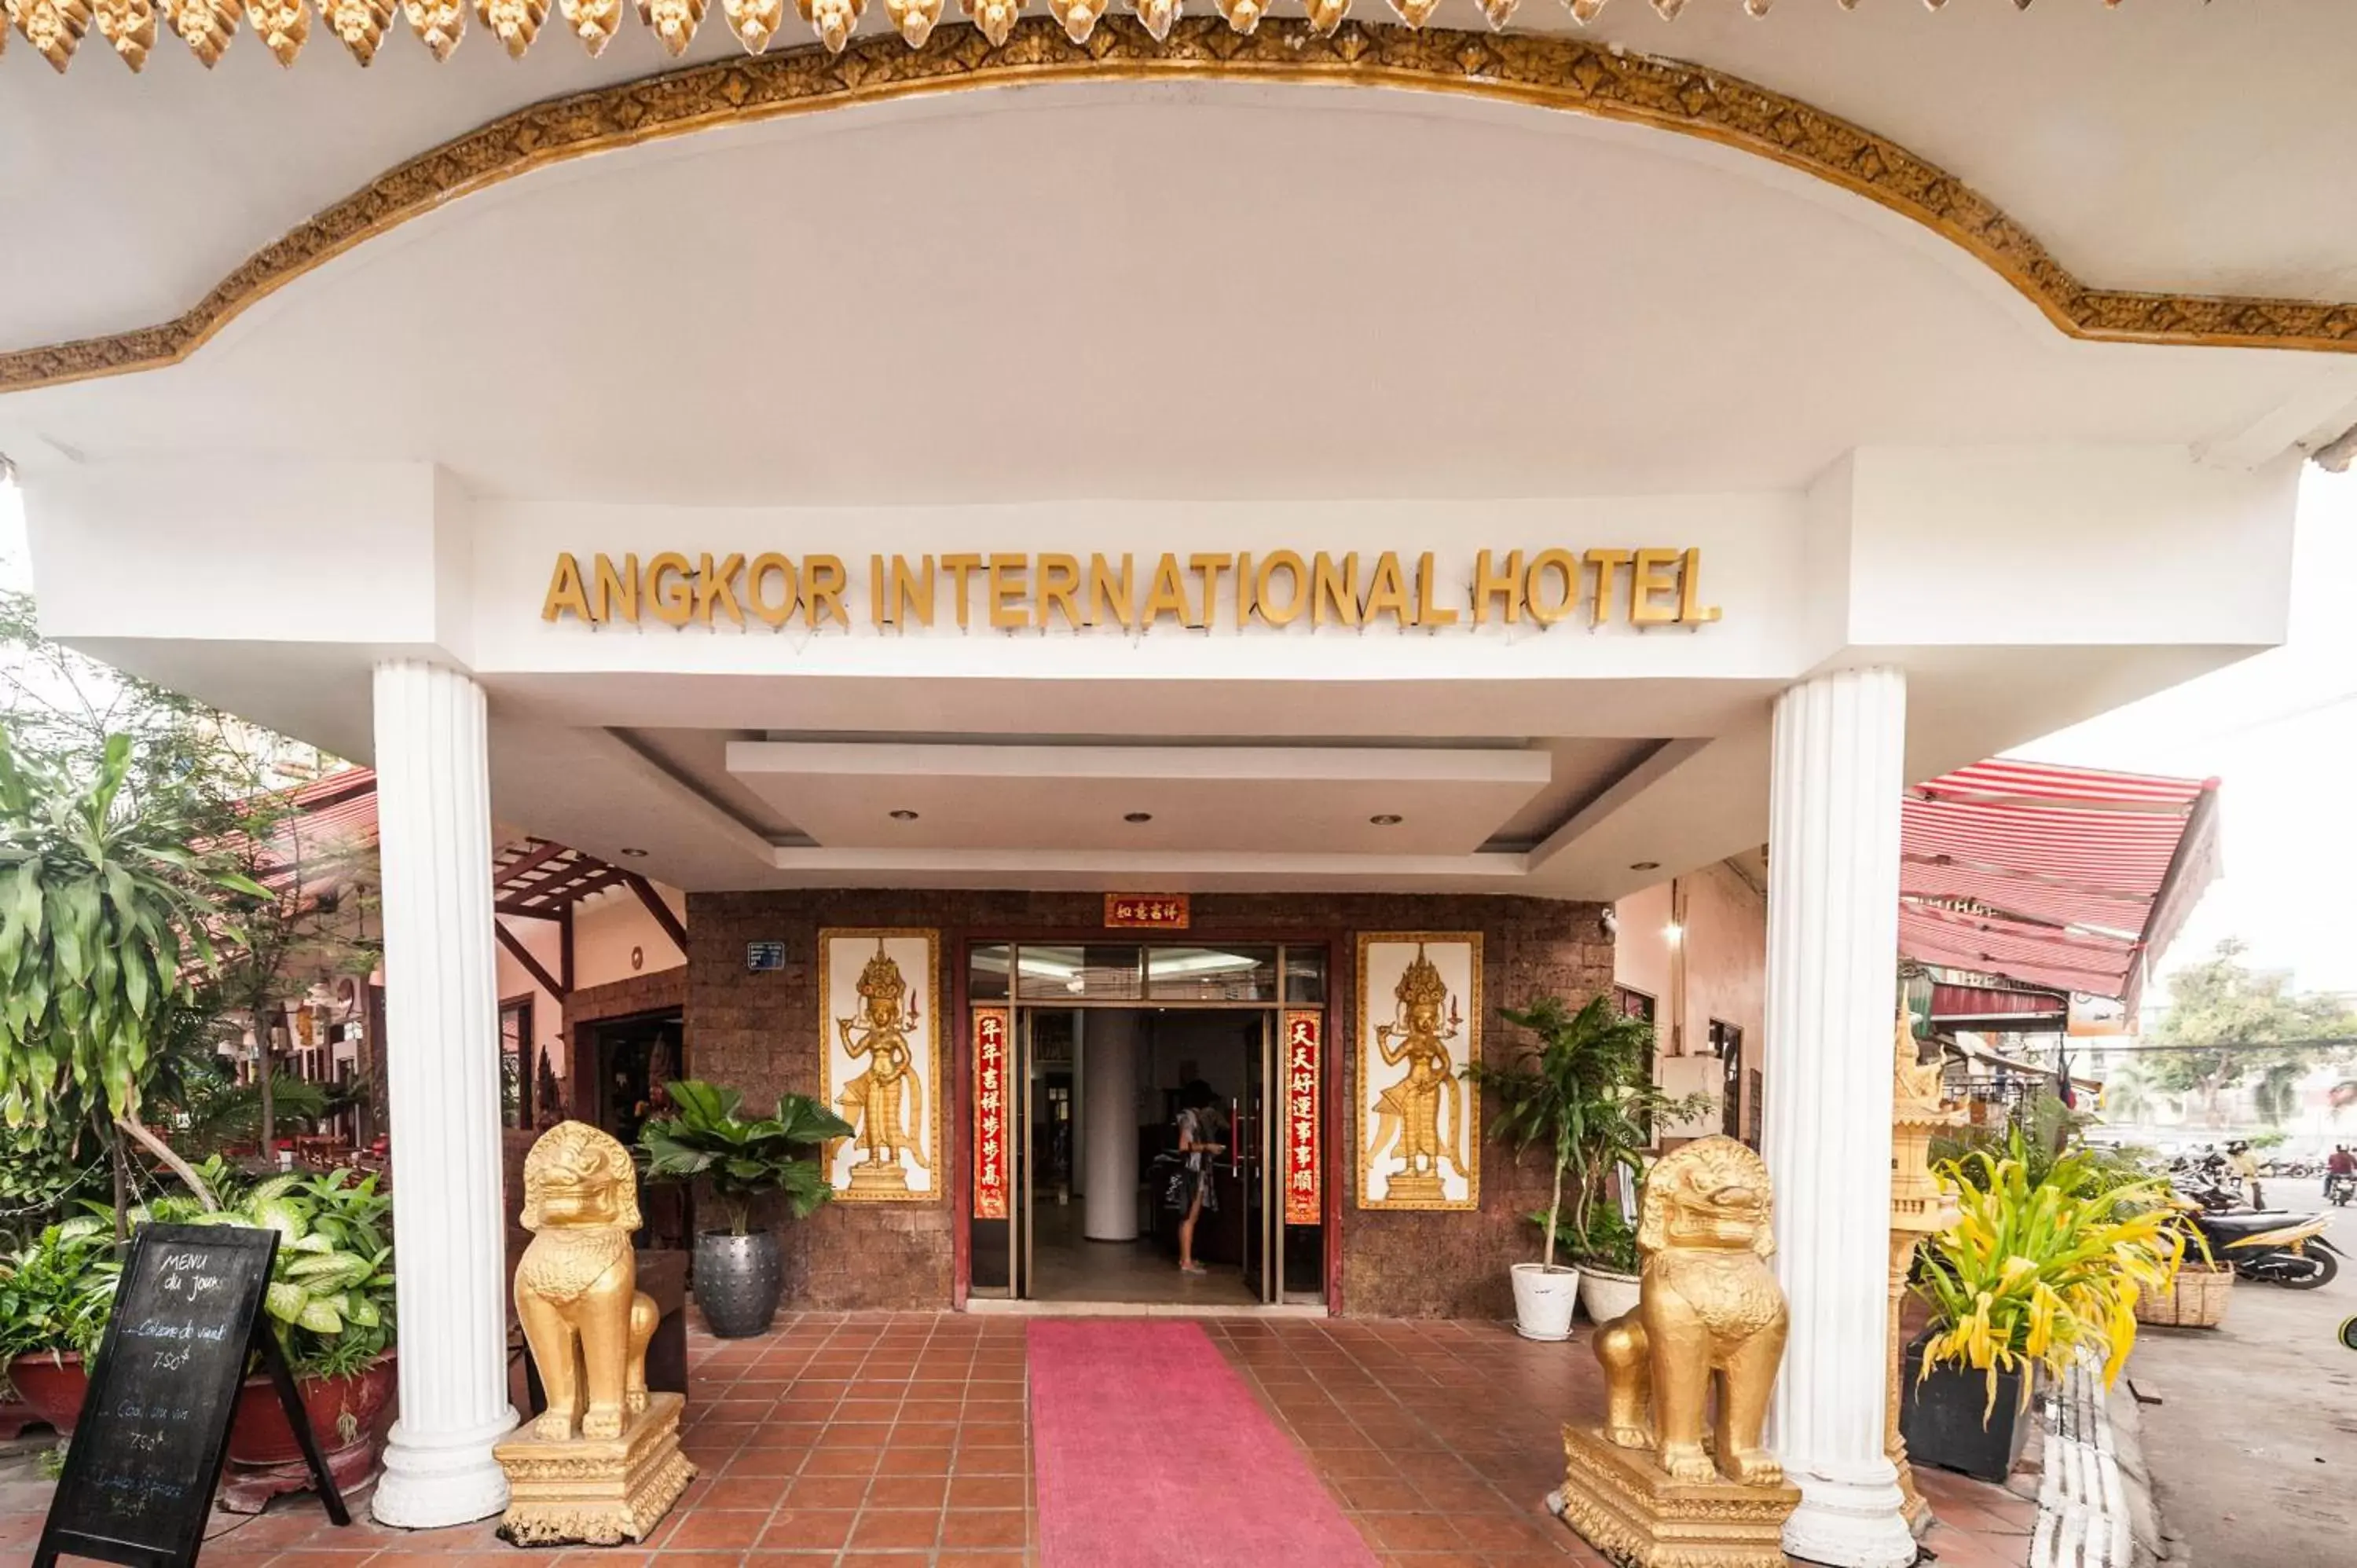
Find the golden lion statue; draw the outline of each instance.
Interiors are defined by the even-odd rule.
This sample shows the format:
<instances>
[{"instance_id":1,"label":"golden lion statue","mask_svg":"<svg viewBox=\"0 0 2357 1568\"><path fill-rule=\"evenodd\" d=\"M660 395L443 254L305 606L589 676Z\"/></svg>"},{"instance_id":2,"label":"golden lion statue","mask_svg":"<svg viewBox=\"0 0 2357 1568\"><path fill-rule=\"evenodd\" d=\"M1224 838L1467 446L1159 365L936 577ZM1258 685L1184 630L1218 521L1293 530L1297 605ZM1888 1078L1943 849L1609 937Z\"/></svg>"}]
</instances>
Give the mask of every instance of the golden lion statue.
<instances>
[{"instance_id":1,"label":"golden lion statue","mask_svg":"<svg viewBox=\"0 0 2357 1568\"><path fill-rule=\"evenodd\" d=\"M548 1402L533 1430L542 1441L562 1442L578 1436L608 1440L622 1435L627 1419L648 1407L644 1356L659 1318L654 1301L636 1289L632 1234L641 1224L632 1158L617 1138L586 1123L567 1120L537 1139L524 1162L522 1225L534 1235L519 1262L514 1282L514 1302Z\"/></svg>"},{"instance_id":2,"label":"golden lion statue","mask_svg":"<svg viewBox=\"0 0 2357 1568\"><path fill-rule=\"evenodd\" d=\"M1619 1447L1657 1449L1661 1467L1675 1482L1709 1482L1722 1470L1730 1480L1751 1485L1780 1485L1782 1468L1762 1444L1762 1428L1788 1330L1787 1305L1766 1260L1773 1254L1770 1176L1760 1157L1737 1140L1714 1135L1684 1145L1654 1164L1643 1186L1637 1240L1641 1262L1641 1305L1598 1330L1594 1345L1609 1382L1605 1436ZM1704 1439L1713 1380L1717 1383L1715 1460Z\"/></svg>"}]
</instances>

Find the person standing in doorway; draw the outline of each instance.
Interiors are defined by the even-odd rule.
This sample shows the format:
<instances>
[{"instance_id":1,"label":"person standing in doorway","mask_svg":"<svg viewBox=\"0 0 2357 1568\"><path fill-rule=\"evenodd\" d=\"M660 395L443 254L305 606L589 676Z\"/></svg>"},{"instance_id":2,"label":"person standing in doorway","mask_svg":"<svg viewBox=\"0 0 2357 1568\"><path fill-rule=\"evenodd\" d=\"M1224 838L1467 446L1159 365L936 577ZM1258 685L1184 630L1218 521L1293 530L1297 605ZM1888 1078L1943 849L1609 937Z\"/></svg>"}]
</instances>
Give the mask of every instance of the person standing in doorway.
<instances>
[{"instance_id":1,"label":"person standing in doorway","mask_svg":"<svg viewBox=\"0 0 2357 1568\"><path fill-rule=\"evenodd\" d=\"M1178 1229L1179 1267L1183 1273L1202 1274L1208 1271L1193 1259L1193 1244L1198 1220L1207 1206L1217 1211L1212 1187L1212 1165L1216 1156L1225 1151L1226 1122L1217 1108L1217 1095L1205 1081L1193 1079L1181 1089L1177 1121L1178 1143L1183 1167L1184 1214Z\"/></svg>"}]
</instances>

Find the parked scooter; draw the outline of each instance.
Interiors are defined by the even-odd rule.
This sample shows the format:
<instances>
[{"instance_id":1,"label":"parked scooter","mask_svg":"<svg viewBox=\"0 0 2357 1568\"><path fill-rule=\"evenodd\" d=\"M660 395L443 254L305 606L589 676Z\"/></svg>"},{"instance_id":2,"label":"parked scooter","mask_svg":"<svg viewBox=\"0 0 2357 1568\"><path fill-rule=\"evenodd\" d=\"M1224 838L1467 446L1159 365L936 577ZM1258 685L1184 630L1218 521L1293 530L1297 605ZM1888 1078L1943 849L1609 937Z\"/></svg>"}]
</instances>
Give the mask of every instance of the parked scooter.
<instances>
[{"instance_id":1,"label":"parked scooter","mask_svg":"<svg viewBox=\"0 0 2357 1568\"><path fill-rule=\"evenodd\" d=\"M2241 1278L2302 1290L2319 1288L2337 1276L2339 1250L2323 1236L2330 1220L2322 1214L2302 1215L2287 1211L2219 1211L2205 1209L2188 1216L2207 1240L2212 1257L2230 1263Z\"/></svg>"}]
</instances>

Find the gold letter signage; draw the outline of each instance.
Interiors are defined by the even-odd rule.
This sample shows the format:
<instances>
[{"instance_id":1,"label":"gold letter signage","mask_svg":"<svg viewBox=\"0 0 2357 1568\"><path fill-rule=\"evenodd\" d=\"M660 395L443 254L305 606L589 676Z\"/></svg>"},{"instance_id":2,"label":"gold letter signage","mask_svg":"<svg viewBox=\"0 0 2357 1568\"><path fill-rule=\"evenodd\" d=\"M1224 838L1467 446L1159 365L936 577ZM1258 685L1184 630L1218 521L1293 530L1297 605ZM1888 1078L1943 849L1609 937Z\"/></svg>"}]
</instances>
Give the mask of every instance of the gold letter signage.
<instances>
[{"instance_id":1,"label":"gold letter signage","mask_svg":"<svg viewBox=\"0 0 2357 1568\"><path fill-rule=\"evenodd\" d=\"M1010 1014L1005 1007L977 1007L973 1010L974 1051L973 1058L975 1115L974 1218L984 1219L1006 1219L1009 1181L1006 1112L1006 1065Z\"/></svg>"},{"instance_id":2,"label":"gold letter signage","mask_svg":"<svg viewBox=\"0 0 2357 1568\"><path fill-rule=\"evenodd\" d=\"M1287 626L1306 617L1312 627L1477 628L1491 624L1691 626L1718 621L1721 611L1701 596L1702 551L1695 546L1480 551L1455 581L1444 575L1434 553L1222 553L1090 554L990 553L867 556L864 590L856 591L844 558L836 555L660 551L647 555L557 554L544 598L544 621L785 630L849 629L858 618L873 628L931 627L944 618L960 629L1151 630L1163 624L1192 629Z\"/></svg>"},{"instance_id":3,"label":"gold letter signage","mask_svg":"<svg viewBox=\"0 0 2357 1568\"><path fill-rule=\"evenodd\" d=\"M1471 1209L1479 1208L1479 1151L1472 1095L1459 1075L1467 1064L1480 1059L1481 938L1479 933L1367 933L1358 940L1357 1129L1360 1208L1405 1209Z\"/></svg>"},{"instance_id":4,"label":"gold letter signage","mask_svg":"<svg viewBox=\"0 0 2357 1568\"><path fill-rule=\"evenodd\" d=\"M1319 1083L1321 1072L1323 1012L1305 1009L1284 1014L1284 1143L1285 1223L1318 1226L1323 1220L1323 1196L1320 1183Z\"/></svg>"},{"instance_id":5,"label":"gold letter signage","mask_svg":"<svg viewBox=\"0 0 2357 1568\"><path fill-rule=\"evenodd\" d=\"M939 1078L934 1020L939 1017L935 931L831 929L818 934L823 1098L856 1129L853 1137L836 1140L826 1151L826 1171L839 1198L854 1201L926 1201L939 1196Z\"/></svg>"}]
</instances>

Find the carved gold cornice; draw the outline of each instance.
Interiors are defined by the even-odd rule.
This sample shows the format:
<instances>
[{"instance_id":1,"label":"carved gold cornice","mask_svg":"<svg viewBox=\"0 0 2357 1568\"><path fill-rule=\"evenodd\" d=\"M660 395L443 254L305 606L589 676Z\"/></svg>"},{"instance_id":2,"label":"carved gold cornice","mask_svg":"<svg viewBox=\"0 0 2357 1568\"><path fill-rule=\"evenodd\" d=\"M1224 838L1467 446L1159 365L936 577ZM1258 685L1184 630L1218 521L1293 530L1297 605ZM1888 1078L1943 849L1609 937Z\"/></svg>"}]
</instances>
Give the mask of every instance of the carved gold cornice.
<instances>
[{"instance_id":1,"label":"carved gold cornice","mask_svg":"<svg viewBox=\"0 0 2357 1568\"><path fill-rule=\"evenodd\" d=\"M915 50L892 33L853 38L839 55L816 46L687 68L520 109L398 166L263 248L176 319L124 333L0 353L0 392L177 364L253 302L338 255L447 201L552 163L699 130L921 94L1040 82L1217 80L1356 85L1458 94L1636 124L1703 138L1803 171L1913 219L1989 265L2071 337L2100 341L2357 352L2357 303L2136 293L2090 287L2067 270L2026 229L1958 178L1895 143L1803 102L1708 68L1612 49L1565 35L1516 35L1347 23L1325 36L1306 21L1271 19L1244 36L1216 16L1178 20L1158 41L1139 20L1108 15L1078 44L1046 17L1025 20L997 47L971 26L943 27Z\"/></svg>"}]
</instances>

